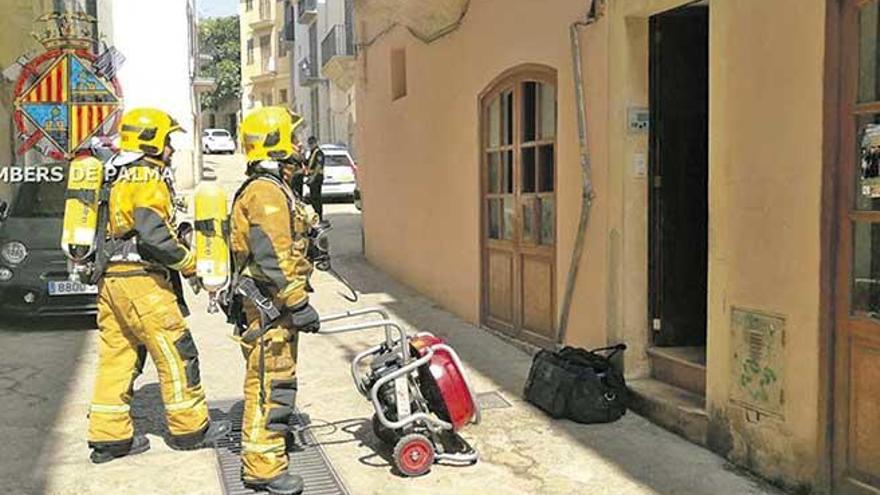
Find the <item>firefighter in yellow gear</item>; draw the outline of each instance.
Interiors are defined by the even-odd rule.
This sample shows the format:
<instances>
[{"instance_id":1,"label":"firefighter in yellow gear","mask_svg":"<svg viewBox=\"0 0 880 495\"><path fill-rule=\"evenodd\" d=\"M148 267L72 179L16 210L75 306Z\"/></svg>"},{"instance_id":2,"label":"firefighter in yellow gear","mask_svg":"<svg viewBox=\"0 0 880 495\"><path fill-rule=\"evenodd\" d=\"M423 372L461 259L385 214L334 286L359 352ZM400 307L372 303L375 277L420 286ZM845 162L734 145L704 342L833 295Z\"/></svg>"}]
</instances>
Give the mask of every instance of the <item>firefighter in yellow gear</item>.
<instances>
[{"instance_id":1,"label":"firefighter in yellow gear","mask_svg":"<svg viewBox=\"0 0 880 495\"><path fill-rule=\"evenodd\" d=\"M319 316L309 303L307 288L312 267L307 258L309 228L317 221L289 186L294 170L303 162L293 135L303 119L283 107L266 107L254 111L245 118L241 127L243 146L247 156L247 179L235 196L231 216L231 246L237 280L252 280L261 297L270 301L279 314L270 322L253 299L243 298L239 329L246 366L244 393L245 400L242 427L242 478L246 486L274 494L288 495L299 494L303 489L303 478L288 472L286 441L297 390L296 370L298 332L316 332L319 328Z\"/></svg>"},{"instance_id":2,"label":"firefighter in yellow gear","mask_svg":"<svg viewBox=\"0 0 880 495\"><path fill-rule=\"evenodd\" d=\"M135 109L123 115L120 152L110 162L118 170L115 180L107 186L107 223L103 227L105 241L97 255L96 264L100 272L98 300L99 362L89 417L88 444L92 448L91 461L100 463L149 450L149 439L134 433L130 411L134 381L140 373L148 353L158 372L169 434L168 443L174 449L189 450L209 446L228 435L231 428L228 421L210 422L205 395L200 379L198 351L184 319L187 312L182 300L179 273L188 278L196 273L193 254L184 241L178 237L175 224L170 162L174 152L169 135L183 130L171 116L156 109Z\"/></svg>"}]
</instances>

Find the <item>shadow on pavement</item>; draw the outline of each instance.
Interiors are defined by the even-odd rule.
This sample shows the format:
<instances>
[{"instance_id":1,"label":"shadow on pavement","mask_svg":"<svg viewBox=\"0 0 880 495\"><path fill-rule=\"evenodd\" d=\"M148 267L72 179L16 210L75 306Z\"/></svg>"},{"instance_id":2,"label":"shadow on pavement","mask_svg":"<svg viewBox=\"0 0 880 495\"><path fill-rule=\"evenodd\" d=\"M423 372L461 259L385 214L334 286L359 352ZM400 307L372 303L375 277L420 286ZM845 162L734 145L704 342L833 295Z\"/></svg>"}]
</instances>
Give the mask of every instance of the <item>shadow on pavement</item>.
<instances>
[{"instance_id":1,"label":"shadow on pavement","mask_svg":"<svg viewBox=\"0 0 880 495\"><path fill-rule=\"evenodd\" d=\"M381 293L391 300L382 304L413 330L428 331L443 337L456 349L466 364L493 381L503 394L510 398L520 399L531 363L531 356L518 347L486 331L481 330L446 311L425 296L397 281L369 263L358 248L362 244L353 242L353 237L361 235L360 214L335 213L327 216L334 225L330 245L341 247L334 253L335 267L361 294ZM587 450L618 467L629 478L662 494L717 495L720 486L731 486L731 474L721 467L725 461L707 450L701 449L629 412L618 422L602 425L583 425L565 420L551 420L541 416L541 421L524 425L509 425L507 435L521 427L543 429L548 436L554 433L546 425L578 442ZM756 478L735 481L744 493L777 493L774 489ZM525 459L534 458L527 449L518 453L512 444L508 450ZM657 456L658 445L662 445L664 455ZM355 349L346 349L351 355Z\"/></svg>"},{"instance_id":2,"label":"shadow on pavement","mask_svg":"<svg viewBox=\"0 0 880 495\"><path fill-rule=\"evenodd\" d=\"M91 333L86 330L95 329L94 318L5 318L0 319L0 405L0 436L3 442L0 448L0 483L5 493L28 494L43 494L47 489L47 461L65 438L63 434L54 432L66 400L72 389Z\"/></svg>"},{"instance_id":3,"label":"shadow on pavement","mask_svg":"<svg viewBox=\"0 0 880 495\"><path fill-rule=\"evenodd\" d=\"M164 405L162 401L160 385L154 382L146 384L135 391L131 403L131 412L136 433L162 437L167 444L169 433L166 422Z\"/></svg>"}]
</instances>

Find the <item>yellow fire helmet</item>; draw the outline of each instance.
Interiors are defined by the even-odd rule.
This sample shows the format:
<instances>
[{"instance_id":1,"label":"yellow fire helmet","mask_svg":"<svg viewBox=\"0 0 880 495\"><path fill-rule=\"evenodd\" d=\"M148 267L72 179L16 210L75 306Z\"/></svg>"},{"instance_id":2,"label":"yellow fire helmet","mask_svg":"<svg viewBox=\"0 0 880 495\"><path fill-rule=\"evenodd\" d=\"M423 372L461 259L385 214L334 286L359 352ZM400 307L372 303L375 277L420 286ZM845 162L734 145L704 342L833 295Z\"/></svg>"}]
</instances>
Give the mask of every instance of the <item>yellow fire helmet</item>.
<instances>
[{"instance_id":1,"label":"yellow fire helmet","mask_svg":"<svg viewBox=\"0 0 880 495\"><path fill-rule=\"evenodd\" d=\"M120 150L124 152L141 153L156 156L161 155L165 147L166 140L173 132L185 132L175 119L165 112L157 109L147 108L139 108L128 111L122 118L120 135L121 137Z\"/></svg>"},{"instance_id":2,"label":"yellow fire helmet","mask_svg":"<svg viewBox=\"0 0 880 495\"><path fill-rule=\"evenodd\" d=\"M303 118L284 107L276 106L274 107L266 107L255 110L246 116L241 125L242 145L245 151L247 162L251 163L267 160L287 160L299 151L295 141L295 131L303 122Z\"/></svg>"}]
</instances>

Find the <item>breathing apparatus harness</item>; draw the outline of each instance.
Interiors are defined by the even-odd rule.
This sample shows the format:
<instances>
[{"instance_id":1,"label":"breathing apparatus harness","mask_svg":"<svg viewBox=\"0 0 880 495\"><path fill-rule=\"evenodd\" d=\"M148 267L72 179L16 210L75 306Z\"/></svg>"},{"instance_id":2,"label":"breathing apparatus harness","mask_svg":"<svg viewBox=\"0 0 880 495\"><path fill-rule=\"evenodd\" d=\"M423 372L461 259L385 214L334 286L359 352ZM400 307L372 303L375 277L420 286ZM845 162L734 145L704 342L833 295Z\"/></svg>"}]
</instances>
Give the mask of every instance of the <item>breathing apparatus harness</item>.
<instances>
[{"instance_id":1,"label":"breathing apparatus harness","mask_svg":"<svg viewBox=\"0 0 880 495\"><path fill-rule=\"evenodd\" d=\"M157 273L170 282L180 308L184 316L188 316L189 312L183 293L183 286L180 273L145 259L139 254L137 234L134 230L128 232L117 238L108 238L108 229L110 217L109 205L110 195L113 185L130 170L137 166L145 166L160 173L163 167L153 161L156 160L145 157L116 167L112 177L107 177L100 189L97 225L95 257L89 276L89 284L97 284L104 275L110 263L117 262L145 263L144 269L117 273L113 276L134 276L152 273ZM163 181L168 189L171 197L175 198L175 189L170 174L163 174ZM181 224L178 233L186 230L187 224ZM175 201L173 206L178 209L182 206ZM186 244L185 238L180 240Z\"/></svg>"}]
</instances>

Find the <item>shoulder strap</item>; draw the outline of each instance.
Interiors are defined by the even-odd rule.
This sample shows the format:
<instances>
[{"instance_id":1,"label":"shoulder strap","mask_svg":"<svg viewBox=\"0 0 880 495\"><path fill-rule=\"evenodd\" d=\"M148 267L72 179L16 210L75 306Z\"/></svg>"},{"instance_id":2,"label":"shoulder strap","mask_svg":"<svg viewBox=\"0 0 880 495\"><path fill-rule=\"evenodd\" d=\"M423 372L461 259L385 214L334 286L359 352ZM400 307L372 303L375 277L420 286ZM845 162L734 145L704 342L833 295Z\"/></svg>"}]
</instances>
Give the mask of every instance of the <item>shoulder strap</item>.
<instances>
[{"instance_id":1,"label":"shoulder strap","mask_svg":"<svg viewBox=\"0 0 880 495\"><path fill-rule=\"evenodd\" d=\"M250 184L258 180L265 180L270 182L282 189L288 201L288 205L292 210L293 204L293 195L288 186L279 178L272 174L266 173L257 173L247 178L243 184L239 188L234 195L232 204L234 205Z\"/></svg>"}]
</instances>

